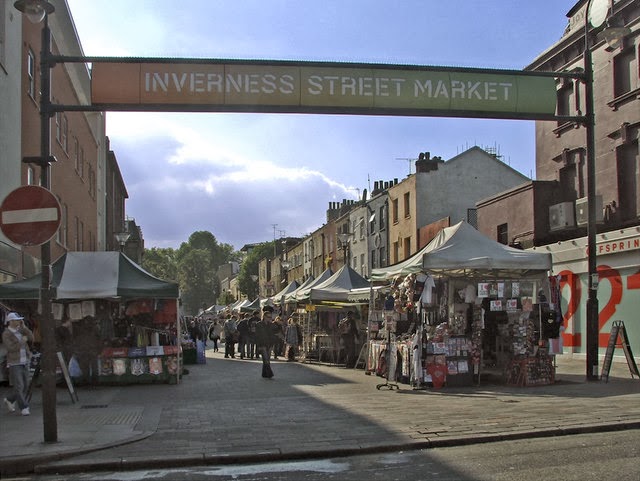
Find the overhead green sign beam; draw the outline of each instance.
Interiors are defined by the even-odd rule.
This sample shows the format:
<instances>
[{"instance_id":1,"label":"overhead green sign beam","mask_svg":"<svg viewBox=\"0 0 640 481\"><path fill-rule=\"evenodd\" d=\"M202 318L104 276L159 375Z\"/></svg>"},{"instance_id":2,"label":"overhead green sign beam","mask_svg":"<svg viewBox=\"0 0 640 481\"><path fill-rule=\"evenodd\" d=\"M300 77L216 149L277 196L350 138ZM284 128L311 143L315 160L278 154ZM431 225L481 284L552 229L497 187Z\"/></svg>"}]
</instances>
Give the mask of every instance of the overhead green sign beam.
<instances>
[{"instance_id":1,"label":"overhead green sign beam","mask_svg":"<svg viewBox=\"0 0 640 481\"><path fill-rule=\"evenodd\" d=\"M233 61L229 60L104 58L93 59L92 78L92 106L111 110L258 112L287 113L326 113L372 115L439 116L554 120L556 111L556 86L554 76L522 71L374 64L268 61Z\"/></svg>"}]
</instances>

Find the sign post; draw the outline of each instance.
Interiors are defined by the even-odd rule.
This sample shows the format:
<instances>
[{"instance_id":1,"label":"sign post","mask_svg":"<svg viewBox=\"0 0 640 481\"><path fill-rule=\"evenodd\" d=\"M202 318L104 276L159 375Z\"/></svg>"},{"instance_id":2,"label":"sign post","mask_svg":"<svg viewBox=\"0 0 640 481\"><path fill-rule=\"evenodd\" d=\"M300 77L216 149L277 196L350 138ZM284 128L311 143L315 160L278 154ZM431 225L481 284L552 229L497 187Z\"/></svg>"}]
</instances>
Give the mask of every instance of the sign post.
<instances>
[{"instance_id":1,"label":"sign post","mask_svg":"<svg viewBox=\"0 0 640 481\"><path fill-rule=\"evenodd\" d=\"M42 187L30 185L17 188L7 195L0 206L0 227L5 236L11 241L23 246L32 246L44 244L54 236L60 226L61 220L61 209L57 198L48 190Z\"/></svg>"}]
</instances>

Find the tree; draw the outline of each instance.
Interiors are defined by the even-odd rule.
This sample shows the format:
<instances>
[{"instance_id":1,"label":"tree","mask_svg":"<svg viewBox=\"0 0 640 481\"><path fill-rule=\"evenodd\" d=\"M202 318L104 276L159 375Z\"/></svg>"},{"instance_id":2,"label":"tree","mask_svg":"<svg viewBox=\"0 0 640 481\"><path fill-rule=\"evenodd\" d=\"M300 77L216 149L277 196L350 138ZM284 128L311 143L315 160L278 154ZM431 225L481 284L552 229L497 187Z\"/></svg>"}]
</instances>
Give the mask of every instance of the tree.
<instances>
[{"instance_id":1,"label":"tree","mask_svg":"<svg viewBox=\"0 0 640 481\"><path fill-rule=\"evenodd\" d=\"M220 266L240 257L230 244L219 244L213 234L207 231L196 231L190 235L187 242L183 242L177 250L170 248L157 248L145 249L142 266L148 271L157 277L166 280L178 281L185 314L196 315L201 308L211 306L220 295L220 283L217 277L217 271Z\"/></svg>"},{"instance_id":2,"label":"tree","mask_svg":"<svg viewBox=\"0 0 640 481\"><path fill-rule=\"evenodd\" d=\"M255 246L251 250L246 256L241 265L238 277L238 287L240 291L246 295L248 299L255 299L258 295L258 282L253 280L251 276L258 276L258 265L261 259L272 257L274 250L274 243L272 241L262 243Z\"/></svg>"},{"instance_id":3,"label":"tree","mask_svg":"<svg viewBox=\"0 0 640 481\"><path fill-rule=\"evenodd\" d=\"M178 268L175 249L169 248L152 248L150 249L145 249L142 261L142 267L150 273L159 278L165 280L178 281Z\"/></svg>"},{"instance_id":4,"label":"tree","mask_svg":"<svg viewBox=\"0 0 640 481\"><path fill-rule=\"evenodd\" d=\"M213 234L207 231L198 231L191 234L187 242L182 243L177 253L177 257L180 287L185 313L195 315L203 306L207 307L213 304L220 294L220 284L217 274L218 268L229 261L233 254L233 248L228 244L219 244Z\"/></svg>"}]
</instances>

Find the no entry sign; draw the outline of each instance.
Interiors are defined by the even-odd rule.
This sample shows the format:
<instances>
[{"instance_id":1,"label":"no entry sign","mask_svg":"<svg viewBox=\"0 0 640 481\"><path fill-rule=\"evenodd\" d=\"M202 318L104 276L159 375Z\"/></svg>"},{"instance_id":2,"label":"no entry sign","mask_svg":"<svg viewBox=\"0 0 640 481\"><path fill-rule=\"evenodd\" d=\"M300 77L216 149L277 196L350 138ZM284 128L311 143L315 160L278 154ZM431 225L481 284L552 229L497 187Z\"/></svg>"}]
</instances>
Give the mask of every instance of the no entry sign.
<instances>
[{"instance_id":1,"label":"no entry sign","mask_svg":"<svg viewBox=\"0 0 640 481\"><path fill-rule=\"evenodd\" d=\"M57 198L48 190L38 186L22 186L9 193L0 206L0 227L5 236L14 243L24 246L31 246L43 244L52 238L59 228L61 220L61 210Z\"/></svg>"}]
</instances>

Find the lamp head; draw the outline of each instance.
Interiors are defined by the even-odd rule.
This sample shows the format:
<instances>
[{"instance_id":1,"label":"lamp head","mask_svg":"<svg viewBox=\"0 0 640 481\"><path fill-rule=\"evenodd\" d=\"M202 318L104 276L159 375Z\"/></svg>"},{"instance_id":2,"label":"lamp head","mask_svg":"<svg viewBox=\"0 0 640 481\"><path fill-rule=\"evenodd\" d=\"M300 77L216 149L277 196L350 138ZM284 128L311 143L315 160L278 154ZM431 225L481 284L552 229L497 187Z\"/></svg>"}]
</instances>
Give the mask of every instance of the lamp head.
<instances>
[{"instance_id":1,"label":"lamp head","mask_svg":"<svg viewBox=\"0 0 640 481\"><path fill-rule=\"evenodd\" d=\"M25 14L32 23L41 23L47 15L54 12L55 8L52 4L45 0L17 0L14 4L15 8Z\"/></svg>"},{"instance_id":2,"label":"lamp head","mask_svg":"<svg viewBox=\"0 0 640 481\"><path fill-rule=\"evenodd\" d=\"M623 22L618 18L614 17L610 17L607 21L604 29L598 34L598 38L603 38L610 48L615 50L621 46L625 37L631 34L631 29L623 25Z\"/></svg>"}]
</instances>

